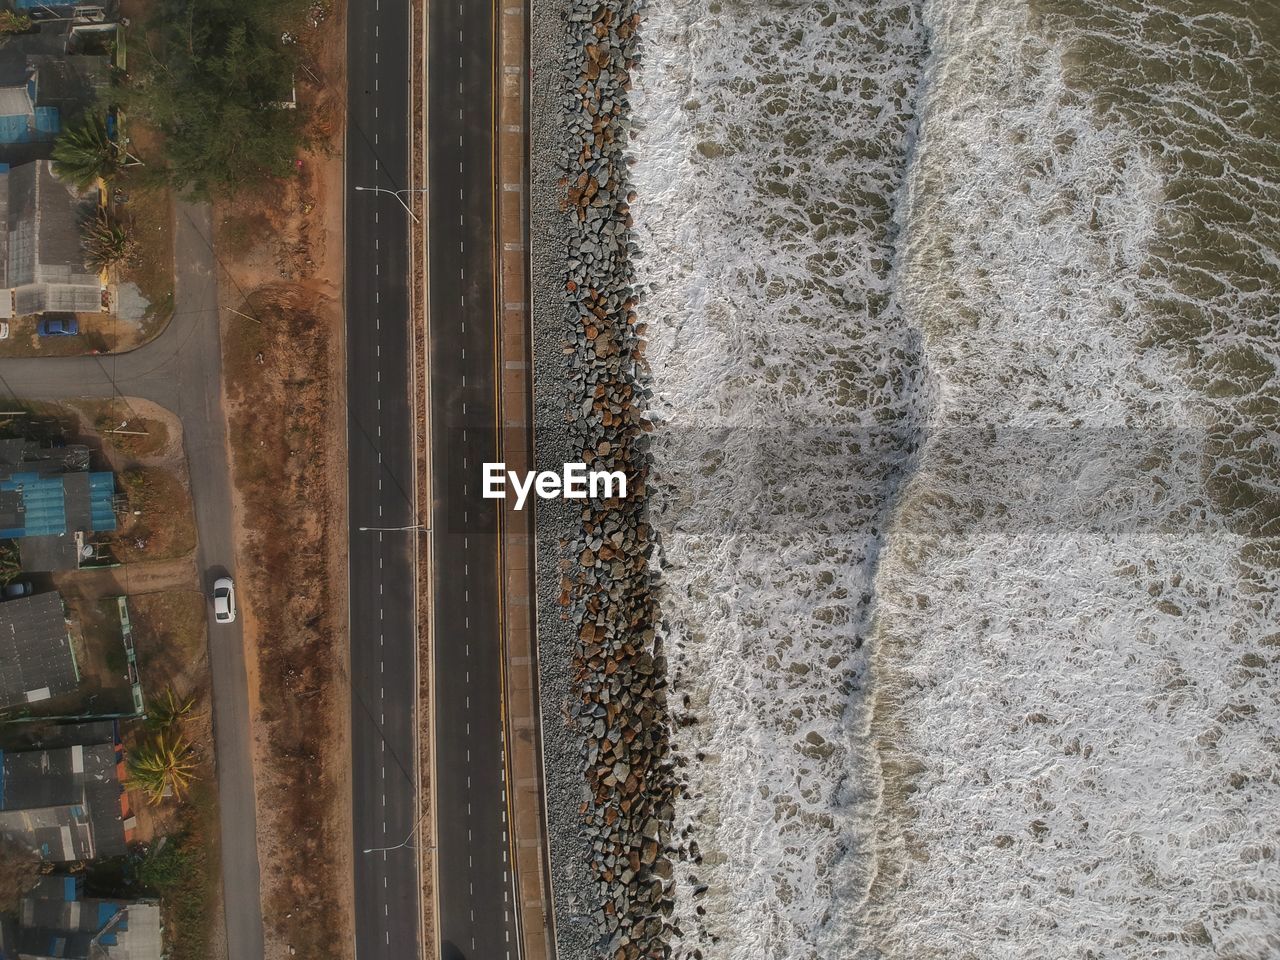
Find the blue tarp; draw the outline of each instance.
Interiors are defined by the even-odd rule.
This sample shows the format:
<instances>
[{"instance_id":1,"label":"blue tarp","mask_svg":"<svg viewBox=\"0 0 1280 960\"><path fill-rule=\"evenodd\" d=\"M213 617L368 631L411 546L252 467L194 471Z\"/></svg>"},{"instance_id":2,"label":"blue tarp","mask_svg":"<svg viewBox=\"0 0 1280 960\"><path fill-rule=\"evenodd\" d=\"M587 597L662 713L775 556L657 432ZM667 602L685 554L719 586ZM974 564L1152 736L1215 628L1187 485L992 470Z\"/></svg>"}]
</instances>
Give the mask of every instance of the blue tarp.
<instances>
[{"instance_id":1,"label":"blue tarp","mask_svg":"<svg viewBox=\"0 0 1280 960\"><path fill-rule=\"evenodd\" d=\"M120 910L116 904L108 902L98 903L98 913L96 923L96 931L101 931ZM123 920L117 927L113 927L111 931L101 934L98 939L101 944L113 947L117 942L116 930L124 928Z\"/></svg>"}]
</instances>

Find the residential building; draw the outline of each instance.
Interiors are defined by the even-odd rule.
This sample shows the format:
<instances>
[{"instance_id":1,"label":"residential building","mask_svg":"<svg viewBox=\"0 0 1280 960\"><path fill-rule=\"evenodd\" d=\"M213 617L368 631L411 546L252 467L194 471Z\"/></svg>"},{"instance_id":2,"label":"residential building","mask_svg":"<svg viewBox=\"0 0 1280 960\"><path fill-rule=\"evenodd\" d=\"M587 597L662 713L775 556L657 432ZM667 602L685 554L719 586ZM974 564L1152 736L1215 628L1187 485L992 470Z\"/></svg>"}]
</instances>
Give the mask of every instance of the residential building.
<instances>
[{"instance_id":1,"label":"residential building","mask_svg":"<svg viewBox=\"0 0 1280 960\"><path fill-rule=\"evenodd\" d=\"M0 960L160 960L163 946L159 904L152 900L131 901L85 897L81 879L69 876L44 876L21 900L18 914L0 924Z\"/></svg>"},{"instance_id":2,"label":"residential building","mask_svg":"<svg viewBox=\"0 0 1280 960\"><path fill-rule=\"evenodd\" d=\"M39 702L74 692L80 684L80 675L61 596L56 591L13 599L0 603L0 709Z\"/></svg>"},{"instance_id":3,"label":"residential building","mask_svg":"<svg viewBox=\"0 0 1280 960\"><path fill-rule=\"evenodd\" d=\"M133 825L123 787L124 761L117 728L114 724L86 724L76 727L77 734L32 749L0 751L0 834L34 852L48 862L70 862L124 854Z\"/></svg>"},{"instance_id":4,"label":"residential building","mask_svg":"<svg viewBox=\"0 0 1280 960\"><path fill-rule=\"evenodd\" d=\"M90 449L78 444L47 448L27 439L0 439L0 538L18 538L23 568L32 571L76 570L85 551L85 538L88 534L116 530L114 474L90 471Z\"/></svg>"},{"instance_id":5,"label":"residential building","mask_svg":"<svg viewBox=\"0 0 1280 960\"><path fill-rule=\"evenodd\" d=\"M61 313L101 312L103 287L100 276L85 265L82 223L93 214L95 200L81 197L53 174L51 161L39 160L0 171L0 318L56 312Z\"/></svg>"},{"instance_id":6,"label":"residential building","mask_svg":"<svg viewBox=\"0 0 1280 960\"><path fill-rule=\"evenodd\" d=\"M101 5L10 1L8 7L37 21L30 31L0 37L0 162L16 164L50 156L53 140L72 117L91 107L109 83L111 59L101 38L104 30L113 36L116 25Z\"/></svg>"}]
</instances>

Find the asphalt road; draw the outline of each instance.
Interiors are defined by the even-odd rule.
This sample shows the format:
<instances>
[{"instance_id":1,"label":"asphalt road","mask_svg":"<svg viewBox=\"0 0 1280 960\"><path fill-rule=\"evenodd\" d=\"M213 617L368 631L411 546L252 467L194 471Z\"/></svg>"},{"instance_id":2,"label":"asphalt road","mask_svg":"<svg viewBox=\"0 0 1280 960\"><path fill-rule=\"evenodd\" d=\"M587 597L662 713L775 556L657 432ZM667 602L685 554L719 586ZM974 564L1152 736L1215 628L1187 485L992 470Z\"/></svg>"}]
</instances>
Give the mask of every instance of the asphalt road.
<instances>
[{"instance_id":1,"label":"asphalt road","mask_svg":"<svg viewBox=\"0 0 1280 960\"><path fill-rule=\"evenodd\" d=\"M346 289L353 797L357 959L362 960L411 960L418 957L420 886L418 877L414 716L417 692L414 546L423 533L415 528L414 463L415 441L410 413L411 350L408 284L409 217L395 197L354 188L402 189L408 183L409 3L405 0L378 0L348 7L348 119L346 165Z\"/></svg>"},{"instance_id":2,"label":"asphalt road","mask_svg":"<svg viewBox=\"0 0 1280 960\"><path fill-rule=\"evenodd\" d=\"M221 353L216 281L209 207L179 203L176 212L175 257L177 268L174 317L154 341L127 354L100 357L0 359L0 391L15 399L59 400L83 397L135 396L151 400L175 412L182 422L198 531L197 563L207 592L218 575L235 574L231 516L231 485L224 413L221 404ZM244 647L239 623L218 626L209 617L209 650L213 689L213 717L221 831L221 855L229 957L259 960L263 955L263 933L259 891L255 804ZM240 606L253 606L253 597L239 596Z\"/></svg>"},{"instance_id":3,"label":"asphalt road","mask_svg":"<svg viewBox=\"0 0 1280 960\"><path fill-rule=\"evenodd\" d=\"M498 501L481 498L482 463L498 458L496 392L499 361L496 354L494 285L495 223L493 156L494 4L480 0L446 0L428 6L429 320L431 398L434 674L435 678L435 793L438 824L438 919L444 960L507 960L521 953L510 850L501 693Z\"/></svg>"},{"instance_id":4,"label":"asphalt road","mask_svg":"<svg viewBox=\"0 0 1280 960\"><path fill-rule=\"evenodd\" d=\"M428 106L430 417L432 485L431 529L361 531L359 527L417 527L412 490L413 439L407 404L410 377L406 249L408 216L394 198L355 187L406 188L409 5L403 0L380 0L350 12L348 50L350 92L347 168L347 279L354 792L358 960L415 956L418 908L413 793L413 537L432 536L432 622L435 655L436 795L439 927L443 957L500 960L519 955L508 838L500 686L498 564L495 502L480 499L480 463L494 458L496 373L493 270L492 83L493 6L479 3L429 5Z\"/></svg>"}]
</instances>

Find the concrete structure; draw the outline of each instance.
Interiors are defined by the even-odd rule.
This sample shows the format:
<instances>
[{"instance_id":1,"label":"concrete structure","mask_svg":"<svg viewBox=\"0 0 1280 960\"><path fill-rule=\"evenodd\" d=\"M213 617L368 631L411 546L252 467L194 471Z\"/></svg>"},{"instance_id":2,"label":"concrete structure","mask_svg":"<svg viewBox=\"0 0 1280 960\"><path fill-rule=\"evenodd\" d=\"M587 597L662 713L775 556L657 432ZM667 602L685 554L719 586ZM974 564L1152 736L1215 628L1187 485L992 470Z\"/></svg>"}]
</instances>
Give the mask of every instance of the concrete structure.
<instances>
[{"instance_id":1,"label":"concrete structure","mask_svg":"<svg viewBox=\"0 0 1280 960\"><path fill-rule=\"evenodd\" d=\"M36 886L21 901L18 915L0 926L0 960L158 960L162 955L162 935L158 902L150 901L130 901L84 897L80 878L51 875L40 878Z\"/></svg>"},{"instance_id":2,"label":"concrete structure","mask_svg":"<svg viewBox=\"0 0 1280 960\"><path fill-rule=\"evenodd\" d=\"M50 161L38 160L0 172L0 317L56 312L61 313L96 312L102 309L102 284L99 275L85 265L82 222L93 214L94 199L83 199L53 174Z\"/></svg>"},{"instance_id":3,"label":"concrete structure","mask_svg":"<svg viewBox=\"0 0 1280 960\"><path fill-rule=\"evenodd\" d=\"M24 568L33 571L77 569L85 535L116 529L114 476L109 472L91 472L89 448L79 445L45 447L26 439L0 439L0 537L21 539L20 549Z\"/></svg>"},{"instance_id":4,"label":"concrete structure","mask_svg":"<svg viewBox=\"0 0 1280 960\"><path fill-rule=\"evenodd\" d=\"M127 802L121 784L123 753L113 727L110 738L76 737L88 741L22 751L0 751L0 835L20 844L48 862L69 862L117 855L126 852L126 830Z\"/></svg>"},{"instance_id":5,"label":"concrete structure","mask_svg":"<svg viewBox=\"0 0 1280 960\"><path fill-rule=\"evenodd\" d=\"M0 709L39 702L72 692L79 686L80 676L60 594L52 592L0 602Z\"/></svg>"},{"instance_id":6,"label":"concrete structure","mask_svg":"<svg viewBox=\"0 0 1280 960\"><path fill-rule=\"evenodd\" d=\"M174 313L166 329L152 342L104 362L100 356L0 359L0 373L9 395L43 401L82 398L141 397L166 407L181 419L198 534L196 568L206 572L221 567L234 575L236 563L232 532L232 493L221 388L221 335L211 207L178 201L173 220L177 274ZM238 960L262 960L264 954L246 657L241 621L220 627L207 646L213 687L213 712L227 955ZM224 312L229 336L237 336L243 320Z\"/></svg>"},{"instance_id":7,"label":"concrete structure","mask_svg":"<svg viewBox=\"0 0 1280 960\"><path fill-rule=\"evenodd\" d=\"M30 31L0 37L0 162L19 164L50 156L53 142L66 122L94 103L109 81L110 70L109 41L116 27L109 12L94 4L51 4L10 0L4 5L35 20L48 18Z\"/></svg>"}]
</instances>

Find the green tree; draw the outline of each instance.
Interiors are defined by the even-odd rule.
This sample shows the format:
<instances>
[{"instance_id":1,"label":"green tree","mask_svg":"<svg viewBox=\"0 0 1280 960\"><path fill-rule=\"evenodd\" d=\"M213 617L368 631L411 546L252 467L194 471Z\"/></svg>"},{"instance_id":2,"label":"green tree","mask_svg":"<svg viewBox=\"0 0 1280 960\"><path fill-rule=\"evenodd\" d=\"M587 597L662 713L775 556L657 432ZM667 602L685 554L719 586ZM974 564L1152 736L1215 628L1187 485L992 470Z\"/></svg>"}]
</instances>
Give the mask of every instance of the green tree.
<instances>
[{"instance_id":1,"label":"green tree","mask_svg":"<svg viewBox=\"0 0 1280 960\"><path fill-rule=\"evenodd\" d=\"M142 789L151 804L159 804L168 794L180 800L183 792L196 777L197 758L193 747L179 732L166 732L160 733L135 751L129 762L129 779L136 786Z\"/></svg>"},{"instance_id":2,"label":"green tree","mask_svg":"<svg viewBox=\"0 0 1280 960\"><path fill-rule=\"evenodd\" d=\"M138 244L129 226L100 210L95 217L86 222L83 229L82 242L85 254L85 262L88 267L101 271L129 264L136 260Z\"/></svg>"},{"instance_id":3,"label":"green tree","mask_svg":"<svg viewBox=\"0 0 1280 960\"><path fill-rule=\"evenodd\" d=\"M92 108L87 110L61 133L55 142L52 153L53 169L58 176L83 190L89 189L99 177L108 182L117 175L122 165L121 156L117 147L109 138L105 118L101 112Z\"/></svg>"},{"instance_id":4,"label":"green tree","mask_svg":"<svg viewBox=\"0 0 1280 960\"><path fill-rule=\"evenodd\" d=\"M28 16L11 11L0 11L0 35L6 35L26 32L31 26L31 20Z\"/></svg>"},{"instance_id":5,"label":"green tree","mask_svg":"<svg viewBox=\"0 0 1280 960\"><path fill-rule=\"evenodd\" d=\"M297 111L281 109L279 104L292 90L297 48L281 39L298 5L291 0L282 4L256 0L162 0L151 28L153 39L143 54L145 66L122 93L128 108L142 116L165 135L171 181L200 198L233 191L262 177L288 174L301 141L301 123Z\"/></svg>"}]
</instances>

